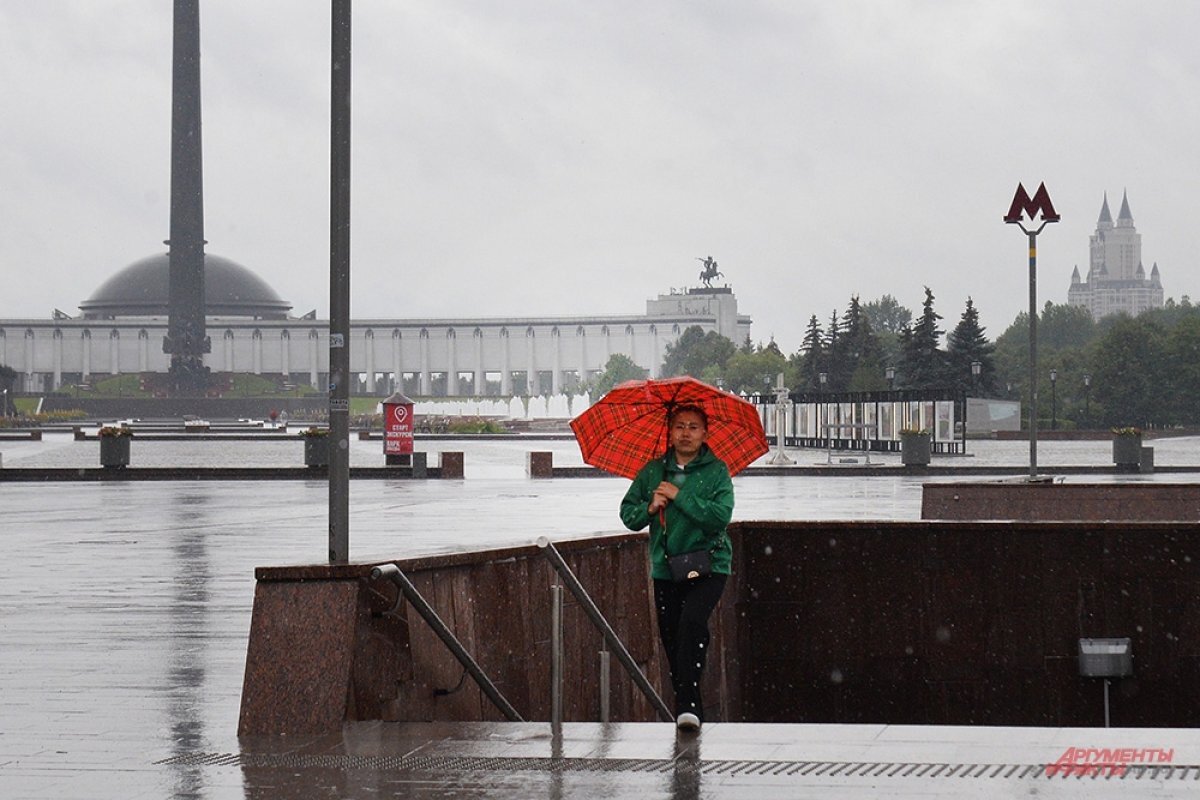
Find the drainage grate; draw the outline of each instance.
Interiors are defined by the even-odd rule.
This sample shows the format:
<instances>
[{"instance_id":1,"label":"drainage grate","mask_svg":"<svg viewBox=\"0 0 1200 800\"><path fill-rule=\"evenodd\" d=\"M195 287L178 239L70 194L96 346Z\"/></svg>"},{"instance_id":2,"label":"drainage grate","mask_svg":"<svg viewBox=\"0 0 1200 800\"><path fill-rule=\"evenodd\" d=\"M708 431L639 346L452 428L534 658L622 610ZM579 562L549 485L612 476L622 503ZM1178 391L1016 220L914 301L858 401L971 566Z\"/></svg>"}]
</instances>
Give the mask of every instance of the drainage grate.
<instances>
[{"instance_id":1,"label":"drainage grate","mask_svg":"<svg viewBox=\"0 0 1200 800\"><path fill-rule=\"evenodd\" d=\"M158 761L154 765L264 768L439 772L627 772L657 774L685 771L705 775L732 777L765 775L834 778L1006 779L1011 780L1045 779L1058 780L1089 778L1111 780L1200 780L1200 765L1127 765L1121 774L1108 774L1103 770L1047 775L1046 765L865 762L817 762L738 760L712 760L696 762L684 760L643 759L435 756L384 756L273 754L196 753L179 755Z\"/></svg>"}]
</instances>

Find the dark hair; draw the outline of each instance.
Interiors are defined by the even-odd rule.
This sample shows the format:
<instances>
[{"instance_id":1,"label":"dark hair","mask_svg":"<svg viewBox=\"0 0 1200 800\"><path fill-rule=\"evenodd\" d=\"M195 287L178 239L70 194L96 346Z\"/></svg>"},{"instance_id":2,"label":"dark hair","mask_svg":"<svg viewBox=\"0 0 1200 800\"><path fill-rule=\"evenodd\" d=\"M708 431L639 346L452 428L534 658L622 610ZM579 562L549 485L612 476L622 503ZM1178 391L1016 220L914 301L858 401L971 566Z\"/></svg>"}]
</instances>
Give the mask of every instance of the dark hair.
<instances>
[{"instance_id":1,"label":"dark hair","mask_svg":"<svg viewBox=\"0 0 1200 800\"><path fill-rule=\"evenodd\" d=\"M689 404L685 404L673 408L668 415L668 426L673 425L677 416L682 413L689 412L698 415L702 420L705 429L707 429L708 423L708 418L706 413L703 408L697 405Z\"/></svg>"}]
</instances>

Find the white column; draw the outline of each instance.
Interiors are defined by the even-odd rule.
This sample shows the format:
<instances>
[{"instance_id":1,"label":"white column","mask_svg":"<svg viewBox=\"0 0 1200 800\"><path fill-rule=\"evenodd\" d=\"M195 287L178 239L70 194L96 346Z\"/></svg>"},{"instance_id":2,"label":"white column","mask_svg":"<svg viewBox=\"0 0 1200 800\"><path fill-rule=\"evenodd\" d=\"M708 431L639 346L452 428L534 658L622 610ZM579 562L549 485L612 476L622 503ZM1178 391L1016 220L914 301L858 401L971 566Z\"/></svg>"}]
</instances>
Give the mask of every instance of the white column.
<instances>
[{"instance_id":1,"label":"white column","mask_svg":"<svg viewBox=\"0 0 1200 800\"><path fill-rule=\"evenodd\" d=\"M532 326L529 326L526 331L527 351L527 394L532 396L536 394L540 388L536 383L537 375L535 353L535 335Z\"/></svg>"},{"instance_id":2,"label":"white column","mask_svg":"<svg viewBox=\"0 0 1200 800\"><path fill-rule=\"evenodd\" d=\"M553 366L552 379L552 394L557 395L562 394L562 339L557 326L552 329L551 336L551 341L553 350L552 357Z\"/></svg>"},{"instance_id":3,"label":"white column","mask_svg":"<svg viewBox=\"0 0 1200 800\"><path fill-rule=\"evenodd\" d=\"M368 329L364 334L366 382L366 389L367 393L372 395L376 393L374 338L373 330Z\"/></svg>"},{"instance_id":4,"label":"white column","mask_svg":"<svg viewBox=\"0 0 1200 800\"><path fill-rule=\"evenodd\" d=\"M449 328L447 331L447 358L448 362L447 373L447 396L457 396L459 393L457 357L456 346L456 332L454 328Z\"/></svg>"},{"instance_id":5,"label":"white column","mask_svg":"<svg viewBox=\"0 0 1200 800\"><path fill-rule=\"evenodd\" d=\"M419 349L420 357L420 394L427 397L431 394L430 353L429 334L428 330L423 328L420 333L420 345Z\"/></svg>"},{"instance_id":6,"label":"white column","mask_svg":"<svg viewBox=\"0 0 1200 800\"><path fill-rule=\"evenodd\" d=\"M34 355L35 335L32 329L27 329L25 334L24 349L25 389L24 390L28 392L40 391L40 388L35 390L34 385Z\"/></svg>"},{"instance_id":7,"label":"white column","mask_svg":"<svg viewBox=\"0 0 1200 800\"><path fill-rule=\"evenodd\" d=\"M260 329L256 329L252 332L251 351L252 373L258 375L262 375L262 337Z\"/></svg>"},{"instance_id":8,"label":"white column","mask_svg":"<svg viewBox=\"0 0 1200 800\"><path fill-rule=\"evenodd\" d=\"M636 364L637 362L634 331L632 325L626 325L626 334L627 342L626 347L628 357Z\"/></svg>"},{"instance_id":9,"label":"white column","mask_svg":"<svg viewBox=\"0 0 1200 800\"><path fill-rule=\"evenodd\" d=\"M290 333L287 329L281 331L280 336L280 369L284 380L290 382Z\"/></svg>"},{"instance_id":10,"label":"white column","mask_svg":"<svg viewBox=\"0 0 1200 800\"><path fill-rule=\"evenodd\" d=\"M661 366L661 360L659 352L659 340L656 325L651 324L649 329L651 341L651 355L650 378L658 378Z\"/></svg>"},{"instance_id":11,"label":"white column","mask_svg":"<svg viewBox=\"0 0 1200 800\"><path fill-rule=\"evenodd\" d=\"M110 333L110 375L120 375L120 358L119 354L120 338L119 331L115 329Z\"/></svg>"},{"instance_id":12,"label":"white column","mask_svg":"<svg viewBox=\"0 0 1200 800\"><path fill-rule=\"evenodd\" d=\"M485 395L485 378L483 360L483 335L481 329L476 327L473 334L475 347L474 388L474 393L477 398Z\"/></svg>"},{"instance_id":13,"label":"white column","mask_svg":"<svg viewBox=\"0 0 1200 800\"><path fill-rule=\"evenodd\" d=\"M402 341L400 329L393 329L392 336L392 364L395 390L404 393L404 388L402 353Z\"/></svg>"},{"instance_id":14,"label":"white column","mask_svg":"<svg viewBox=\"0 0 1200 800\"><path fill-rule=\"evenodd\" d=\"M149 339L148 332L144 329L140 329L138 335L138 356L139 372L145 372L149 371L148 343Z\"/></svg>"},{"instance_id":15,"label":"white column","mask_svg":"<svg viewBox=\"0 0 1200 800\"><path fill-rule=\"evenodd\" d=\"M501 329L500 334L501 362L501 395L506 397L511 396L513 391L512 384L510 360L509 333L507 327Z\"/></svg>"},{"instance_id":16,"label":"white column","mask_svg":"<svg viewBox=\"0 0 1200 800\"><path fill-rule=\"evenodd\" d=\"M57 390L62 386L63 335L60 329L56 329L53 334L52 341L52 362L53 374L52 389ZM83 343L84 360L83 379L86 380L90 370L88 366L90 359L90 332L85 330L83 334L84 338Z\"/></svg>"},{"instance_id":17,"label":"white column","mask_svg":"<svg viewBox=\"0 0 1200 800\"><path fill-rule=\"evenodd\" d=\"M586 382L588 370L587 349L587 343L586 332L583 326L579 326L577 330L577 334L579 349L579 365L578 369L580 387Z\"/></svg>"},{"instance_id":18,"label":"white column","mask_svg":"<svg viewBox=\"0 0 1200 800\"><path fill-rule=\"evenodd\" d=\"M326 388L319 385L319 333L315 330L311 330L309 334L309 347L310 385L319 391L323 391Z\"/></svg>"},{"instance_id":19,"label":"white column","mask_svg":"<svg viewBox=\"0 0 1200 800\"><path fill-rule=\"evenodd\" d=\"M223 335L224 367L224 371L233 372L235 367L234 362L234 336L232 331L227 329Z\"/></svg>"}]
</instances>

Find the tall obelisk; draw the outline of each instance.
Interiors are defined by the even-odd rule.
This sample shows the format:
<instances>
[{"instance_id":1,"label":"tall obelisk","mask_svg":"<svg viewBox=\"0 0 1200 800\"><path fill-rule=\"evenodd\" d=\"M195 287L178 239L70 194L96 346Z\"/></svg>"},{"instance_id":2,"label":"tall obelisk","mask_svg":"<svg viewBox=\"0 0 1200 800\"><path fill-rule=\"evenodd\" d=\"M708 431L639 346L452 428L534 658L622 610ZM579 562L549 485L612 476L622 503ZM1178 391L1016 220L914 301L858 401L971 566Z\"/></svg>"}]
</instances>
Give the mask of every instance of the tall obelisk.
<instances>
[{"instance_id":1,"label":"tall obelisk","mask_svg":"<svg viewBox=\"0 0 1200 800\"><path fill-rule=\"evenodd\" d=\"M168 333L163 342L163 351L171 356L170 375L174 393L178 395L201 394L207 384L208 369L203 365L203 354L210 352L211 344L205 329L203 182L202 173L200 61L199 0L174 0L173 37L170 237L168 241L169 275Z\"/></svg>"}]
</instances>

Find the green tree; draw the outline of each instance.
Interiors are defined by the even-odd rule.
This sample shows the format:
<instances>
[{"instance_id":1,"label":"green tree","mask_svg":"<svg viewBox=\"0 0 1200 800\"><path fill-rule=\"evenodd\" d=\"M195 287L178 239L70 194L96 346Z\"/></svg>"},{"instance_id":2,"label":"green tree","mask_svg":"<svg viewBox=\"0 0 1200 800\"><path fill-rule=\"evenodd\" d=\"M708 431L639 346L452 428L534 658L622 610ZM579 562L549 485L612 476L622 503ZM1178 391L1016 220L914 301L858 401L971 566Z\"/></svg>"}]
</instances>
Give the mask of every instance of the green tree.
<instances>
[{"instance_id":1,"label":"green tree","mask_svg":"<svg viewBox=\"0 0 1200 800\"><path fill-rule=\"evenodd\" d=\"M1073 417L1086 425L1092 422L1083 420L1084 406L1074 409L1076 396L1085 394L1083 375L1089 372L1093 359L1092 352L1101 331L1086 309L1047 302L1038 318L1039 416L1050 419L1051 393L1046 385L1049 369L1059 370L1059 388L1064 388L1064 402L1060 418ZM1016 399L1028 396L1029 370L1029 316L1023 311L995 342L995 391L999 396ZM1092 391L1089 405L1093 418L1098 418L1097 394Z\"/></svg>"},{"instance_id":2,"label":"green tree","mask_svg":"<svg viewBox=\"0 0 1200 800\"><path fill-rule=\"evenodd\" d=\"M1142 317L1132 318L1127 315L1117 315L1110 328L1097 343L1093 360L1093 390L1103 407L1103 422L1110 426L1132 425L1145 427L1167 423L1170 418L1163 396L1170 385L1170 376L1164 366L1167 362L1166 338L1163 329L1156 323Z\"/></svg>"},{"instance_id":3,"label":"green tree","mask_svg":"<svg viewBox=\"0 0 1200 800\"><path fill-rule=\"evenodd\" d=\"M924 287L925 295L922 314L913 325L902 330L902 366L901 375L902 385L908 388L923 389L937 388L945 385L947 371L944 352L939 348L940 338L944 331L938 328L938 321L942 319L934 310L934 295L929 287Z\"/></svg>"},{"instance_id":4,"label":"green tree","mask_svg":"<svg viewBox=\"0 0 1200 800\"><path fill-rule=\"evenodd\" d=\"M714 375L720 376L723 372L726 361L737 351L734 343L714 330L706 332L698 325L688 327L676 342L667 345L661 373L666 376L688 375L703 380L706 375Z\"/></svg>"},{"instance_id":5,"label":"green tree","mask_svg":"<svg viewBox=\"0 0 1200 800\"><path fill-rule=\"evenodd\" d=\"M10 416L13 404L10 396L15 389L16 380L18 374L16 370L4 364L0 364L0 398L0 416Z\"/></svg>"},{"instance_id":6,"label":"green tree","mask_svg":"<svg viewBox=\"0 0 1200 800\"><path fill-rule=\"evenodd\" d=\"M1038 333L1038 347L1049 352L1055 352L1070 348L1078 348L1085 347L1095 341L1097 334L1096 324L1088 310L1080 306L1057 304L1047 301L1039 318Z\"/></svg>"},{"instance_id":7,"label":"green tree","mask_svg":"<svg viewBox=\"0 0 1200 800\"><path fill-rule=\"evenodd\" d=\"M737 352L728 360L726 371L726 389L737 393L754 394L769 392L774 385L776 375L781 372L785 373L785 386L787 381L788 365L787 360L772 341L768 346L759 348L754 353Z\"/></svg>"},{"instance_id":8,"label":"green tree","mask_svg":"<svg viewBox=\"0 0 1200 800\"><path fill-rule=\"evenodd\" d=\"M897 335L912 322L912 312L899 304L897 300L889 294L884 294L880 299L863 304L863 312L873 331L879 334L887 333Z\"/></svg>"},{"instance_id":9,"label":"green tree","mask_svg":"<svg viewBox=\"0 0 1200 800\"><path fill-rule=\"evenodd\" d=\"M1171 420L1176 424L1191 426L1200 425L1200 369L1200 315L1193 311L1182 317L1167 336L1165 363L1169 365L1168 370L1172 388L1166 394L1169 403Z\"/></svg>"},{"instance_id":10,"label":"green tree","mask_svg":"<svg viewBox=\"0 0 1200 800\"><path fill-rule=\"evenodd\" d=\"M595 377L588 388L589 397L593 402L601 397L618 384L631 380L640 380L646 378L646 371L626 355L618 353L611 355L606 364L604 371Z\"/></svg>"},{"instance_id":11,"label":"green tree","mask_svg":"<svg viewBox=\"0 0 1200 800\"><path fill-rule=\"evenodd\" d=\"M987 339L984 327L980 325L978 311L974 306L972 298L968 297L960 321L947 338L947 357L952 385L957 389L967 392L975 391L987 396L993 392L995 379L995 366L993 358L994 345ZM972 363L977 361L980 365L980 374L976 379L972 370Z\"/></svg>"}]
</instances>

